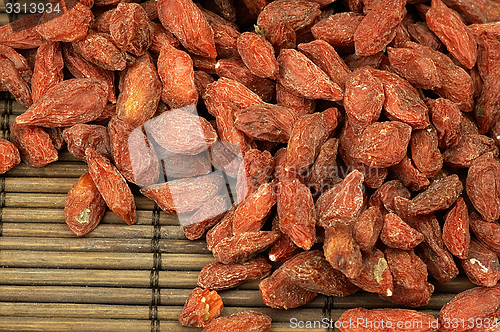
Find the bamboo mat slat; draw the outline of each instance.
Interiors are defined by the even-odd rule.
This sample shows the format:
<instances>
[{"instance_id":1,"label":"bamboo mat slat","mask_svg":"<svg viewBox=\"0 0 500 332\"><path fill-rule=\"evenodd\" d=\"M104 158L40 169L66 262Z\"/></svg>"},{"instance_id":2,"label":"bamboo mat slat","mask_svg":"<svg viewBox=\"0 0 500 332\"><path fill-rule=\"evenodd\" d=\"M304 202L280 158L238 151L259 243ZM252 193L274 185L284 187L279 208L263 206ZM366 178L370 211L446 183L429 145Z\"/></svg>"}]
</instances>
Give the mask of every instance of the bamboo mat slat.
<instances>
[{"instance_id":1,"label":"bamboo mat slat","mask_svg":"<svg viewBox=\"0 0 500 332\"><path fill-rule=\"evenodd\" d=\"M81 286L124 287L137 287L148 288L151 284L151 272L147 270L103 270L81 269L65 269L25 268L5 268L0 270L0 279L4 285L20 286L24 285L37 286Z\"/></svg>"},{"instance_id":2,"label":"bamboo mat slat","mask_svg":"<svg viewBox=\"0 0 500 332\"><path fill-rule=\"evenodd\" d=\"M29 317L0 317L0 331L32 332L32 331L55 332L71 331L76 332L86 332L90 331L97 332L151 332L151 322L144 320L122 319L92 319L84 318L80 319L74 318L51 318ZM174 328L170 331L180 331Z\"/></svg>"},{"instance_id":3,"label":"bamboo mat slat","mask_svg":"<svg viewBox=\"0 0 500 332\"><path fill-rule=\"evenodd\" d=\"M72 268L109 269L144 269L149 270L153 265L153 254L149 253L135 253L132 255L128 253L122 253L82 252L59 252L37 251L3 250L0 253L0 265L6 267L31 268L29 267L42 268Z\"/></svg>"},{"instance_id":4,"label":"bamboo mat slat","mask_svg":"<svg viewBox=\"0 0 500 332\"><path fill-rule=\"evenodd\" d=\"M25 236L32 237L49 237L77 238L77 236L70 230L66 224L36 223L9 223L5 222L3 225L3 235L17 237ZM127 226L124 221L123 225L115 224L104 224L100 225L93 231L85 236L88 238L121 238L125 239L142 238L151 238L153 234L153 226L147 225L136 225L132 226L128 225Z\"/></svg>"},{"instance_id":5,"label":"bamboo mat slat","mask_svg":"<svg viewBox=\"0 0 500 332\"><path fill-rule=\"evenodd\" d=\"M2 221L6 223L46 223L65 224L65 218L63 209L42 208L30 209L11 207L4 207L2 210ZM137 225L152 225L152 211L140 210L136 211L137 217ZM126 225L124 221L117 215L111 211L107 210L101 223L102 224L119 224L125 227Z\"/></svg>"},{"instance_id":6,"label":"bamboo mat slat","mask_svg":"<svg viewBox=\"0 0 500 332\"><path fill-rule=\"evenodd\" d=\"M42 303L46 302L63 303L82 303L105 304L120 304L149 305L151 301L151 290L144 288L106 287L88 287L66 286L22 286L0 285L0 301L7 302L37 302Z\"/></svg>"}]
</instances>

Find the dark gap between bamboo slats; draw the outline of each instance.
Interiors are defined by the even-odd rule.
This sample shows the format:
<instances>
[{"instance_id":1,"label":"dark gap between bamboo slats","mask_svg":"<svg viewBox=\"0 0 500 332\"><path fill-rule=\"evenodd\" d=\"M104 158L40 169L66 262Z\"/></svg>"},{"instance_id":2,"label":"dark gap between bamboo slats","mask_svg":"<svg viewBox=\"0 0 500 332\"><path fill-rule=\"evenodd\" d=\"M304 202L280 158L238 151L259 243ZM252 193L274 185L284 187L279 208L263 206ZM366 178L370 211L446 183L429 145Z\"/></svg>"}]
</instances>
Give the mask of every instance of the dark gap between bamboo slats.
<instances>
[{"instance_id":1,"label":"dark gap between bamboo slats","mask_svg":"<svg viewBox=\"0 0 500 332\"><path fill-rule=\"evenodd\" d=\"M55 286L92 286L115 287L130 287L135 288L140 287L145 288L149 287L151 283L149 270L102 270L80 269L57 269L13 268L0 269L0 279L2 284L9 285Z\"/></svg>"},{"instance_id":2,"label":"dark gap between bamboo slats","mask_svg":"<svg viewBox=\"0 0 500 332\"><path fill-rule=\"evenodd\" d=\"M139 253L132 254L128 253L72 252L23 251L16 250L0 250L0 266L22 268L49 268L102 269L120 269L124 270L131 269L143 270L145 269L150 270L153 265L153 254Z\"/></svg>"},{"instance_id":3,"label":"dark gap between bamboo slats","mask_svg":"<svg viewBox=\"0 0 500 332\"><path fill-rule=\"evenodd\" d=\"M5 195L5 207L40 208L64 208L65 201L67 194L57 194L45 193L42 195L35 193L13 193L7 192ZM154 206L154 202L144 196L134 196L135 202L137 210L152 210Z\"/></svg>"},{"instance_id":4,"label":"dark gap between bamboo slats","mask_svg":"<svg viewBox=\"0 0 500 332\"><path fill-rule=\"evenodd\" d=\"M7 207L3 208L2 219L4 222L21 223L65 223L65 219L64 210L60 208L59 209L41 208L32 209ZM145 210L136 210L137 218L136 225L152 225L151 216L152 212ZM118 224L125 225L125 222L117 215L111 211L107 210L100 224Z\"/></svg>"},{"instance_id":5,"label":"dark gap between bamboo slats","mask_svg":"<svg viewBox=\"0 0 500 332\"><path fill-rule=\"evenodd\" d=\"M267 307L224 307L221 316L225 317L240 311L249 310L260 312L265 314L271 317L273 322L289 322L291 318L296 318L299 320L320 320L323 318L322 311L317 308L299 308L284 310L275 309ZM159 320L168 320L173 321L177 320L184 306L159 306L158 311Z\"/></svg>"},{"instance_id":6,"label":"dark gap between bamboo slats","mask_svg":"<svg viewBox=\"0 0 500 332\"><path fill-rule=\"evenodd\" d=\"M35 317L42 317L53 318L57 317L66 318L87 318L124 319L149 320L149 306L127 305L114 305L92 304L70 303L29 303L7 302L0 302L0 316Z\"/></svg>"},{"instance_id":7,"label":"dark gap between bamboo slats","mask_svg":"<svg viewBox=\"0 0 500 332\"><path fill-rule=\"evenodd\" d=\"M27 331L60 332L70 331L75 332L86 332L90 331L97 332L151 332L151 322L148 320L140 320L96 319L54 318L26 317L0 317L0 331L12 331L23 332ZM180 331L175 329L171 331ZM189 331L194 332L191 328Z\"/></svg>"},{"instance_id":8,"label":"dark gap between bamboo slats","mask_svg":"<svg viewBox=\"0 0 500 332\"><path fill-rule=\"evenodd\" d=\"M55 162L40 168L30 167L23 163L21 163L3 175L10 177L38 177L61 178L78 178L83 174L89 169L85 163L64 162Z\"/></svg>"},{"instance_id":9,"label":"dark gap between bamboo slats","mask_svg":"<svg viewBox=\"0 0 500 332\"><path fill-rule=\"evenodd\" d=\"M52 237L77 238L76 234L72 232L66 224L34 223L11 223L3 222L3 236L20 237ZM122 225L114 224L102 224L84 237L89 238L112 238L135 239L140 238L147 239L151 239L153 232L153 226L147 225L127 225L124 221Z\"/></svg>"},{"instance_id":10,"label":"dark gap between bamboo slats","mask_svg":"<svg viewBox=\"0 0 500 332\"><path fill-rule=\"evenodd\" d=\"M245 290L232 289L228 290L223 290L218 292L222 299L225 306L232 307L230 306L249 307L266 307L262 300L262 297L259 291L253 290ZM161 295L161 305L165 306L169 306L173 305L178 306L183 306L188 296L192 289L166 289L162 288L160 293ZM324 295L319 295L308 303L300 308L323 308L325 299Z\"/></svg>"},{"instance_id":11,"label":"dark gap between bamboo slats","mask_svg":"<svg viewBox=\"0 0 500 332\"><path fill-rule=\"evenodd\" d=\"M113 252L120 252L137 253L135 252L147 253L151 253L151 239L134 239L134 240L119 238L120 239L110 238L89 238L85 237L73 239L62 238L34 237L14 237L2 236L0 239L0 250L17 250L62 251L109 252L111 256Z\"/></svg>"},{"instance_id":12,"label":"dark gap between bamboo slats","mask_svg":"<svg viewBox=\"0 0 500 332\"><path fill-rule=\"evenodd\" d=\"M27 107L18 103L17 101L13 100L12 101L12 114L16 115L16 116L23 113L27 110ZM0 17L3 17L1 14Z\"/></svg>"},{"instance_id":13,"label":"dark gap between bamboo slats","mask_svg":"<svg viewBox=\"0 0 500 332\"><path fill-rule=\"evenodd\" d=\"M150 305L151 300L151 289L143 288L131 288L87 287L65 286L22 286L0 285L0 301L7 302L63 303L81 303L106 304Z\"/></svg>"},{"instance_id":14,"label":"dark gap between bamboo slats","mask_svg":"<svg viewBox=\"0 0 500 332\"><path fill-rule=\"evenodd\" d=\"M193 271L199 271L206 265L215 261L214 257L210 254L183 254L165 253L161 255L161 270Z\"/></svg>"}]
</instances>

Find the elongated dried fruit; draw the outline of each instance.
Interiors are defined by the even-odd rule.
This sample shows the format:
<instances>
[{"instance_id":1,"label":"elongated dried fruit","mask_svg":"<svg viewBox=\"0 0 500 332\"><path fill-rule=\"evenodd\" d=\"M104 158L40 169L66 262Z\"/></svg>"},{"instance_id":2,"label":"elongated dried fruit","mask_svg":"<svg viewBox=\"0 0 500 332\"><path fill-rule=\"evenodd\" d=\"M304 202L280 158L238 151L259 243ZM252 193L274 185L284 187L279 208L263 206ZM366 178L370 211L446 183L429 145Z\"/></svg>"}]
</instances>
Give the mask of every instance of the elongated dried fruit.
<instances>
[{"instance_id":1,"label":"elongated dried fruit","mask_svg":"<svg viewBox=\"0 0 500 332\"><path fill-rule=\"evenodd\" d=\"M213 320L203 331L206 332L231 331L238 331L239 329L243 329L248 332L270 332L271 328L271 318L267 315L249 310L240 311L231 315L228 317L219 317Z\"/></svg>"},{"instance_id":2,"label":"elongated dried fruit","mask_svg":"<svg viewBox=\"0 0 500 332\"><path fill-rule=\"evenodd\" d=\"M277 59L279 66L279 82L287 89L296 95L310 99L322 99L335 101L343 99L343 93L341 88L328 77L326 73L317 66L303 54L298 51L291 49L283 49Z\"/></svg>"},{"instance_id":3,"label":"elongated dried fruit","mask_svg":"<svg viewBox=\"0 0 500 332\"><path fill-rule=\"evenodd\" d=\"M264 257L257 257L255 258L240 264L224 264L217 262L211 263L205 266L201 271L198 278L198 284L200 287L207 288L218 291L235 287L243 283L254 280L259 280L269 275L271 271L271 266Z\"/></svg>"},{"instance_id":4,"label":"elongated dried fruit","mask_svg":"<svg viewBox=\"0 0 500 332\"><path fill-rule=\"evenodd\" d=\"M486 221L491 222L497 220L500 216L500 163L489 154L486 154L474 161L469 169L466 181L466 190L469 198L476 209Z\"/></svg>"},{"instance_id":5,"label":"elongated dried fruit","mask_svg":"<svg viewBox=\"0 0 500 332\"><path fill-rule=\"evenodd\" d=\"M262 183L258 189L249 195L240 203L236 209L233 221L232 230L234 235L240 234L245 232L258 231L261 229L272 208L276 203L276 196L270 183Z\"/></svg>"},{"instance_id":6,"label":"elongated dried fruit","mask_svg":"<svg viewBox=\"0 0 500 332\"><path fill-rule=\"evenodd\" d=\"M284 233L288 235L295 244L305 250L309 250L316 240L316 213L312 196L309 189L297 179L287 179L285 178L280 180L278 190L278 202L279 228Z\"/></svg>"},{"instance_id":7,"label":"elongated dried fruit","mask_svg":"<svg viewBox=\"0 0 500 332\"><path fill-rule=\"evenodd\" d=\"M305 27L314 21L314 20L321 12L318 4L313 2L300 0L278 0L272 2L264 8L257 18L257 25L266 31L270 30L275 25L281 22L289 24L295 31Z\"/></svg>"},{"instance_id":8,"label":"elongated dried fruit","mask_svg":"<svg viewBox=\"0 0 500 332\"><path fill-rule=\"evenodd\" d=\"M316 113L300 117L295 123L291 133L288 143L285 166L286 170L298 174L304 173L309 166L313 164L322 144L327 140L330 135L337 126L340 119L340 113L337 108L330 108L320 113Z\"/></svg>"},{"instance_id":9,"label":"elongated dried fruit","mask_svg":"<svg viewBox=\"0 0 500 332\"><path fill-rule=\"evenodd\" d=\"M35 125L47 127L66 127L81 123L89 122L97 118L102 112L107 101L108 95L108 86L99 80L82 78L80 79L70 79L61 82L48 91L40 98L25 112L16 118L16 123L21 124Z\"/></svg>"},{"instance_id":10,"label":"elongated dried fruit","mask_svg":"<svg viewBox=\"0 0 500 332\"><path fill-rule=\"evenodd\" d=\"M179 108L197 103L198 95L194 82L194 76L193 63L188 54L169 45L164 45L161 50L158 59L158 73L162 82L161 99L172 108Z\"/></svg>"},{"instance_id":11,"label":"elongated dried fruit","mask_svg":"<svg viewBox=\"0 0 500 332\"><path fill-rule=\"evenodd\" d=\"M0 44L19 49L31 49L36 48L41 45L44 41L42 37L37 31L36 29L40 20L41 14L30 15L24 16L10 23L0 27Z\"/></svg>"},{"instance_id":12,"label":"elongated dried fruit","mask_svg":"<svg viewBox=\"0 0 500 332\"><path fill-rule=\"evenodd\" d=\"M63 81L63 72L64 64L62 55L61 44L58 42L47 41L38 48L37 53L35 66L32 79L32 98L34 103L49 89L62 81Z\"/></svg>"},{"instance_id":13,"label":"elongated dried fruit","mask_svg":"<svg viewBox=\"0 0 500 332\"><path fill-rule=\"evenodd\" d=\"M372 55L382 50L394 37L396 32L395 29L398 24L400 24L405 14L405 9L406 1L398 0L392 0L388 1L380 1L364 18L358 26L354 34L354 43L356 51L356 54L365 56Z\"/></svg>"},{"instance_id":14,"label":"elongated dried fruit","mask_svg":"<svg viewBox=\"0 0 500 332\"><path fill-rule=\"evenodd\" d=\"M238 51L244 63L254 75L264 78L276 79L278 74L278 66L272 45L262 36L251 32L244 32L238 37L237 44Z\"/></svg>"},{"instance_id":15,"label":"elongated dried fruit","mask_svg":"<svg viewBox=\"0 0 500 332\"><path fill-rule=\"evenodd\" d=\"M460 261L462 267L472 283L481 286L491 287L496 285L500 279L500 265L499 260L495 252L487 248L476 240L474 238L470 243L468 254L466 258Z\"/></svg>"},{"instance_id":16,"label":"elongated dried fruit","mask_svg":"<svg viewBox=\"0 0 500 332\"><path fill-rule=\"evenodd\" d=\"M486 326L487 324L491 327L498 325L498 316L497 312L500 305L500 285L496 285L492 287L476 287L462 292L457 295L442 308L440 312L439 322L441 327L440 331L447 332L462 332L469 331L468 326L463 326L454 327L451 325L445 325L445 322L457 319L457 321L474 322L479 322Z\"/></svg>"},{"instance_id":17,"label":"elongated dried fruit","mask_svg":"<svg viewBox=\"0 0 500 332\"><path fill-rule=\"evenodd\" d=\"M429 314L425 314L414 310L389 308L385 309L372 309L356 308L345 311L338 320L340 324L338 324L340 331L345 332L378 331L399 331L396 327L399 322L420 322L423 324L417 324L413 327L404 328L404 331L411 332L430 332L429 324L435 320L433 316ZM393 326L390 329L386 327L382 330L382 328L378 329L371 327L370 322L383 322L386 324L383 326ZM361 323L360 325L354 324L349 327L349 322L356 321L357 318Z\"/></svg>"},{"instance_id":18,"label":"elongated dried fruit","mask_svg":"<svg viewBox=\"0 0 500 332\"><path fill-rule=\"evenodd\" d=\"M189 112L184 109L177 109L165 113L151 120L144 124L147 134L152 136L155 141L165 149L171 152L180 154L193 155L200 153L208 149L211 144L217 141L217 134L211 124L204 118Z\"/></svg>"},{"instance_id":19,"label":"elongated dried fruit","mask_svg":"<svg viewBox=\"0 0 500 332\"><path fill-rule=\"evenodd\" d=\"M353 227L353 235L356 242L359 246L362 251L369 252L373 250L378 239L381 231L383 227L383 218L381 210L378 206L371 206L362 213L358 218L355 223Z\"/></svg>"},{"instance_id":20,"label":"elongated dried fruit","mask_svg":"<svg viewBox=\"0 0 500 332\"><path fill-rule=\"evenodd\" d=\"M267 231L256 231L254 232L247 232L223 239L214 247L212 251L217 261L225 264L242 263L253 258L261 252L269 248L277 239L279 235L277 232Z\"/></svg>"},{"instance_id":21,"label":"elongated dried fruit","mask_svg":"<svg viewBox=\"0 0 500 332\"><path fill-rule=\"evenodd\" d=\"M112 37L118 47L123 50L131 53L137 56L142 56L152 43L152 27L149 22L146 11L139 4L133 3L119 3L118 5L111 15L109 29Z\"/></svg>"},{"instance_id":22,"label":"elongated dried fruit","mask_svg":"<svg viewBox=\"0 0 500 332\"><path fill-rule=\"evenodd\" d=\"M380 234L380 238L384 244L392 248L396 248L404 250L409 250L415 247L424 240L424 236L420 233L407 224L397 215L392 213L389 213L384 216L384 225L382 230Z\"/></svg>"},{"instance_id":23,"label":"elongated dried fruit","mask_svg":"<svg viewBox=\"0 0 500 332\"><path fill-rule=\"evenodd\" d=\"M91 148L87 148L85 152L87 162L89 166L89 172L96 186L106 202L107 206L114 212L123 219L126 223L130 225L135 223L137 218L136 213L136 209L134 197L128 185L123 177L107 158L99 154L98 152Z\"/></svg>"},{"instance_id":24,"label":"elongated dried fruit","mask_svg":"<svg viewBox=\"0 0 500 332\"><path fill-rule=\"evenodd\" d=\"M319 250L305 251L296 255L287 262L283 270L287 277L295 284L300 287L312 292L324 294L330 296L336 296L340 297L349 295L359 290L338 270L334 269Z\"/></svg>"},{"instance_id":25,"label":"elongated dried fruit","mask_svg":"<svg viewBox=\"0 0 500 332\"><path fill-rule=\"evenodd\" d=\"M347 118L354 131L359 134L367 127L378 119L381 113L385 98L384 89L382 82L371 74L370 70L364 67L355 70L351 75L350 75L345 84L344 106L346 111Z\"/></svg>"},{"instance_id":26,"label":"elongated dried fruit","mask_svg":"<svg viewBox=\"0 0 500 332\"><path fill-rule=\"evenodd\" d=\"M274 142L280 142L284 143L288 142L293 126L298 119L298 114L294 109L284 106L269 104L257 104L241 110L238 110L234 113L235 119L234 123L236 128L242 131L248 136L257 140L264 140Z\"/></svg>"},{"instance_id":27,"label":"elongated dried fruit","mask_svg":"<svg viewBox=\"0 0 500 332\"><path fill-rule=\"evenodd\" d=\"M443 163L443 157L438 147L438 138L436 129L431 126L425 129L419 129L412 132L412 136L410 140L410 144L412 159L416 166L423 174L429 178L436 174L442 167Z\"/></svg>"},{"instance_id":28,"label":"elongated dried fruit","mask_svg":"<svg viewBox=\"0 0 500 332\"><path fill-rule=\"evenodd\" d=\"M185 221L181 220L183 227L182 229L186 237L190 240L195 240L201 238L207 230L214 226L224 215L230 205L229 196L225 193L218 195L204 203L198 210Z\"/></svg>"},{"instance_id":29,"label":"elongated dried fruit","mask_svg":"<svg viewBox=\"0 0 500 332\"><path fill-rule=\"evenodd\" d=\"M9 91L19 103L28 107L32 105L32 99L30 86L26 82L20 75L13 62L6 58L0 57L0 90L5 91Z\"/></svg>"},{"instance_id":30,"label":"elongated dried fruit","mask_svg":"<svg viewBox=\"0 0 500 332\"><path fill-rule=\"evenodd\" d=\"M284 270L288 266L293 267L293 260L289 260L275 270L271 276L263 280L259 284L259 288L264 304L270 307L278 309L289 309L301 306L307 303L317 296L317 293L309 291L296 285L287 275Z\"/></svg>"},{"instance_id":31,"label":"elongated dried fruit","mask_svg":"<svg viewBox=\"0 0 500 332\"><path fill-rule=\"evenodd\" d=\"M0 174L2 174L13 168L15 166L20 163L21 159L19 151L17 147L12 143L7 140L2 138L0 141Z\"/></svg>"},{"instance_id":32,"label":"elongated dried fruit","mask_svg":"<svg viewBox=\"0 0 500 332\"><path fill-rule=\"evenodd\" d=\"M431 8L426 14L426 21L429 27L439 38L446 46L449 52L466 67L470 70L476 62L477 56L477 44L471 32L468 28L462 21L458 13L449 8L440 0L433 0L431 3Z\"/></svg>"},{"instance_id":33,"label":"elongated dried fruit","mask_svg":"<svg viewBox=\"0 0 500 332\"><path fill-rule=\"evenodd\" d=\"M316 202L315 206L319 225L331 225L337 221L348 224L351 224L359 214L362 208L364 199L363 194L363 182L364 178L360 171L354 170L347 175L344 180L334 187L321 195Z\"/></svg>"},{"instance_id":34,"label":"elongated dried fruit","mask_svg":"<svg viewBox=\"0 0 500 332\"><path fill-rule=\"evenodd\" d=\"M90 32L85 38L74 43L73 46L77 52L96 65L104 69L113 71L118 70L124 70L126 67L126 54L114 44L113 40L109 34L102 33Z\"/></svg>"},{"instance_id":35,"label":"elongated dried fruit","mask_svg":"<svg viewBox=\"0 0 500 332\"><path fill-rule=\"evenodd\" d=\"M118 118L125 120L134 127L142 125L153 116L160 100L162 85L155 67L149 55L147 54L137 58L133 64L129 66L125 72L121 86L121 91L116 104Z\"/></svg>"},{"instance_id":36,"label":"elongated dried fruit","mask_svg":"<svg viewBox=\"0 0 500 332\"><path fill-rule=\"evenodd\" d=\"M466 259L469 248L470 239L469 226L469 217L468 210L463 198L459 197L450 211L446 214L442 234L443 242L452 254L462 259Z\"/></svg>"},{"instance_id":37,"label":"elongated dried fruit","mask_svg":"<svg viewBox=\"0 0 500 332\"><path fill-rule=\"evenodd\" d=\"M206 19L199 8L190 0L160 0L158 3L158 16L163 26L177 37L182 45L190 52L198 55L216 58L217 54L215 47L214 35Z\"/></svg>"},{"instance_id":38,"label":"elongated dried fruit","mask_svg":"<svg viewBox=\"0 0 500 332\"><path fill-rule=\"evenodd\" d=\"M35 30L45 39L54 41L71 42L83 39L87 34L87 32L94 18L93 14L89 7L77 1L72 8L67 8L67 6L72 4L69 2L62 1L56 3L60 5L60 11L65 13L61 15L56 11L46 11L42 17L40 23Z\"/></svg>"},{"instance_id":39,"label":"elongated dried fruit","mask_svg":"<svg viewBox=\"0 0 500 332\"><path fill-rule=\"evenodd\" d=\"M111 159L112 155L110 138L106 127L98 125L78 124L66 129L63 132L63 137L67 144L68 151L76 157L85 161L85 152L86 148L91 147L105 157Z\"/></svg>"},{"instance_id":40,"label":"elongated dried fruit","mask_svg":"<svg viewBox=\"0 0 500 332\"><path fill-rule=\"evenodd\" d=\"M15 123L13 123L10 128L10 138L12 142L19 150L22 161L29 166L36 167L43 167L50 163L58 160L58 153L54 146L50 137L41 127L28 125L22 125Z\"/></svg>"},{"instance_id":41,"label":"elongated dried fruit","mask_svg":"<svg viewBox=\"0 0 500 332\"><path fill-rule=\"evenodd\" d=\"M179 321L182 326L195 327L205 327L215 318L219 316L222 311L224 306L221 298L216 291L211 291L207 288L203 289L197 286L190 294L184 305L184 307L179 317Z\"/></svg>"},{"instance_id":42,"label":"elongated dried fruit","mask_svg":"<svg viewBox=\"0 0 500 332\"><path fill-rule=\"evenodd\" d=\"M334 225L326 227L325 232L325 240L323 246L325 257L330 264L336 269L340 270L344 275L350 279L355 279L361 273L362 267L362 255L358 245L355 241L352 232L352 228L340 222L336 222Z\"/></svg>"},{"instance_id":43,"label":"elongated dried fruit","mask_svg":"<svg viewBox=\"0 0 500 332\"><path fill-rule=\"evenodd\" d=\"M106 203L94 183L90 174L85 172L70 189L66 198L64 211L65 215L65 220L70 229L77 235L80 236L87 234L98 226L104 215L106 208Z\"/></svg>"},{"instance_id":44,"label":"elongated dried fruit","mask_svg":"<svg viewBox=\"0 0 500 332\"><path fill-rule=\"evenodd\" d=\"M361 273L355 278L350 280L352 283L366 291L374 293L383 294L389 297L392 296L394 287L393 284L393 280L390 269L383 252L376 248L371 251L363 253L363 261Z\"/></svg>"},{"instance_id":45,"label":"elongated dried fruit","mask_svg":"<svg viewBox=\"0 0 500 332\"><path fill-rule=\"evenodd\" d=\"M141 189L141 193L147 197L155 201L163 211L172 214L176 213L181 214L194 211L199 208L207 201L211 199L218 194L224 184L224 180L221 172L217 171L209 174L193 178L187 178L174 180L164 183L154 184L148 187Z\"/></svg>"}]
</instances>

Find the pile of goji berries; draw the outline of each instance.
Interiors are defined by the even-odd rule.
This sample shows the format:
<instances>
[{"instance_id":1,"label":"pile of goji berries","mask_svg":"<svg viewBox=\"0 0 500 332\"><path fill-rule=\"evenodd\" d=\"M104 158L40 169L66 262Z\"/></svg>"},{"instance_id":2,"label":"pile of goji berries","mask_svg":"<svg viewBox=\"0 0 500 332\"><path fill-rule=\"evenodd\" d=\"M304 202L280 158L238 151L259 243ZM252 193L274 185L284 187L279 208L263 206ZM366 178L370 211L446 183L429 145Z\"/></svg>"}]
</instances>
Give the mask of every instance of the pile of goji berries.
<instances>
[{"instance_id":1,"label":"pile of goji berries","mask_svg":"<svg viewBox=\"0 0 500 332\"><path fill-rule=\"evenodd\" d=\"M136 222L135 202L129 183L135 184L165 212L178 214L186 237L193 240L204 236L217 261L201 269L197 288L190 295L179 319L182 325L204 327L206 332L238 328L248 331L270 331L271 318L249 310L217 319L224 306L217 292L251 280L261 280L259 287L265 305L286 309L301 306L320 294L344 297L361 289L406 307L426 306L434 290L428 275L444 284L459 275L458 263L477 288L460 294L441 310L440 331L482 331L500 315L500 263L500 163L497 159L500 131L500 2L493 0L234 0L163 0L132 3L109 0L60 1L60 11L27 16L0 29L0 88L13 94L18 102L30 108L11 125L11 142L0 141L1 172L5 172L22 161L39 168L58 159L58 150L64 147L90 167L69 191L65 209L67 225L80 236L97 227L107 206L129 224ZM433 320L432 316L407 309L355 309L345 312L340 319L340 331L409 331L398 327L346 327L341 322L362 319L395 323L407 320ZM268 260L284 262L273 274ZM432 331L438 327L426 324L411 331ZM456 319L469 324L445 324Z\"/></svg>"}]
</instances>

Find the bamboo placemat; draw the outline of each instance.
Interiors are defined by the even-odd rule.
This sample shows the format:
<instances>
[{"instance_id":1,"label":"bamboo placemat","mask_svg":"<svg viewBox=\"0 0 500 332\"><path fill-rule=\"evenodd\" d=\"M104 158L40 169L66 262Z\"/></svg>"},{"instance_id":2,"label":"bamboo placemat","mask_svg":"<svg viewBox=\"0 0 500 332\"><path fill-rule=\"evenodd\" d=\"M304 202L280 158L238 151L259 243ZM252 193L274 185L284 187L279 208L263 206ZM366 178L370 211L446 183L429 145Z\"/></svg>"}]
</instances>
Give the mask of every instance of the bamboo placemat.
<instances>
[{"instance_id":1,"label":"bamboo placemat","mask_svg":"<svg viewBox=\"0 0 500 332\"><path fill-rule=\"evenodd\" d=\"M214 260L203 239L192 241L186 239L176 217L165 213L154 203L135 191L138 221L136 225L128 226L114 213L107 211L101 224L85 237L76 237L65 224L63 211L66 194L71 186L87 169L86 164L63 150L58 161L43 168L32 168L22 163L0 177L0 331L163 331L201 331L201 329L181 327L177 320L189 292L197 286L198 274L202 267ZM285 311L268 308L263 304L258 288L258 282L250 282L232 290L220 291L225 307L222 315L226 316L241 310L252 309L269 315L273 319L272 332L297 331L301 328L292 328L291 319L299 321L321 321L324 317L335 321L346 309L361 306L366 308L399 307L372 294L361 291L345 298L319 296L305 306ZM473 286L462 273L459 277L446 284L440 284L433 280L436 290L427 306L417 309L437 317L442 306L458 293ZM9 125L27 108L17 103L8 93L0 93L0 130L3 138L9 138ZM16 16L7 18L3 2L0 6L0 26ZM313 332L335 330L319 327L304 329Z\"/></svg>"}]
</instances>

